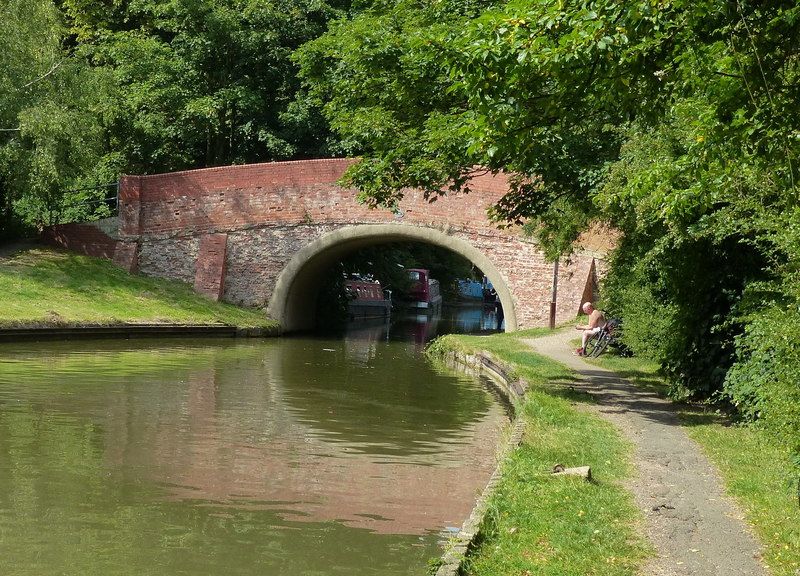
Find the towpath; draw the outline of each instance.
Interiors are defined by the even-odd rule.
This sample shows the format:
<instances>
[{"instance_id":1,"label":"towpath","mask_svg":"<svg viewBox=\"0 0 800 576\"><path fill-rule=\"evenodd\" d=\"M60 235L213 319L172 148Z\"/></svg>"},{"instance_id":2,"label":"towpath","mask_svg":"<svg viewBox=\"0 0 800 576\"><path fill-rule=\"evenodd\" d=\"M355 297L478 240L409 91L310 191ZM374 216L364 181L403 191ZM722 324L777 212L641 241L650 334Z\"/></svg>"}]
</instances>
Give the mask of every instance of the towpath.
<instances>
[{"instance_id":1,"label":"towpath","mask_svg":"<svg viewBox=\"0 0 800 576\"><path fill-rule=\"evenodd\" d=\"M647 535L658 553L641 571L642 576L762 576L768 574L760 559L760 546L750 532L735 504L724 494L721 481L715 469L681 427L672 403L653 392L641 389L611 372L591 364L573 354L569 340L575 338L575 331L567 328L544 337L524 341L540 353L562 363L578 373L582 380L578 385L597 400L592 409L618 427L633 444L636 470L628 485L645 519Z\"/></svg>"}]
</instances>

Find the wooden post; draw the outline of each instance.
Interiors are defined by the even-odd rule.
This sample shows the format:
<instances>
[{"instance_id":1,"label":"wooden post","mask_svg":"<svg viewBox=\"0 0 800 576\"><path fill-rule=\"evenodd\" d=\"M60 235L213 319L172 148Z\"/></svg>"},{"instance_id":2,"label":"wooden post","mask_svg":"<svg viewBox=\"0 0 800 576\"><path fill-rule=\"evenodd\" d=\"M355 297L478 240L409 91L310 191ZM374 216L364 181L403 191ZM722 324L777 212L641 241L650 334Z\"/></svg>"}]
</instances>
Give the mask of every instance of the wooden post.
<instances>
[{"instance_id":1,"label":"wooden post","mask_svg":"<svg viewBox=\"0 0 800 576\"><path fill-rule=\"evenodd\" d=\"M554 262L553 271L552 295L551 299L549 321L549 328L554 330L556 322L557 293L558 287L558 279L559 261L558 259Z\"/></svg>"}]
</instances>

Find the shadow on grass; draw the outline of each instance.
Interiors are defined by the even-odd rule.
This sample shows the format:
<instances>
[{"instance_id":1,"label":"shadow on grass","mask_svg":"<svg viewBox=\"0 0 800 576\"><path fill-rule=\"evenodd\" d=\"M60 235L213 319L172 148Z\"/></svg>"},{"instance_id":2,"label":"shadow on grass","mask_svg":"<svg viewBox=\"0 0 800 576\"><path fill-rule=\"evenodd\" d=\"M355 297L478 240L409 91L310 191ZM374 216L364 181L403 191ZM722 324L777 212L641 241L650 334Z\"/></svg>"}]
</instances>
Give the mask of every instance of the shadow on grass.
<instances>
[{"instance_id":1,"label":"shadow on grass","mask_svg":"<svg viewBox=\"0 0 800 576\"><path fill-rule=\"evenodd\" d=\"M714 424L726 427L732 427L736 425L736 422L728 416L715 412L704 411L697 407L684 404L678 404L679 414L679 418L682 425L689 427L704 426Z\"/></svg>"},{"instance_id":2,"label":"shadow on grass","mask_svg":"<svg viewBox=\"0 0 800 576\"><path fill-rule=\"evenodd\" d=\"M593 394L583 387L568 384L561 382L553 382L557 385L551 388L541 389L541 391L551 396L557 397L575 403L596 404L597 400ZM576 378L575 383L579 382Z\"/></svg>"},{"instance_id":3,"label":"shadow on grass","mask_svg":"<svg viewBox=\"0 0 800 576\"><path fill-rule=\"evenodd\" d=\"M640 372L632 370L625 370L613 369L614 373L624 379L628 380L653 391L662 393L666 397L668 385L663 382L662 378L657 375L644 375Z\"/></svg>"},{"instance_id":4,"label":"shadow on grass","mask_svg":"<svg viewBox=\"0 0 800 576\"><path fill-rule=\"evenodd\" d=\"M670 386L665 380L659 369L654 363L636 357L622 356L613 352L605 354L592 361L597 365L611 371L616 375L632 384L638 390L642 393L636 394L643 398L648 395L657 398L666 403L665 409L676 415L675 423L685 426L699 426L713 424L728 426L733 424L731 417L720 410L720 407L712 404L702 404L676 400L669 396ZM654 412L663 412L664 408L659 408ZM659 421L667 421L662 416ZM647 413L647 406L642 406ZM649 410L652 416L654 410Z\"/></svg>"}]
</instances>

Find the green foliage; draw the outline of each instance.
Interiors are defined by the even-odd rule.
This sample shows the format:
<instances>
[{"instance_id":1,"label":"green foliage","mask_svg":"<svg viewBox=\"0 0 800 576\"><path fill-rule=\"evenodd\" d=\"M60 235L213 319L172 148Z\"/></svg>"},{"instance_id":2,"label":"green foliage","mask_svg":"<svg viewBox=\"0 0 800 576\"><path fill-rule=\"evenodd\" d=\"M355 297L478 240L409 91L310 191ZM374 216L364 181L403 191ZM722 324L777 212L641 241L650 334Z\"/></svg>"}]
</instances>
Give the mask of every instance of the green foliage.
<instances>
[{"instance_id":1,"label":"green foliage","mask_svg":"<svg viewBox=\"0 0 800 576\"><path fill-rule=\"evenodd\" d=\"M354 150L365 153L364 160L348 172L347 179L362 190L362 198L369 204L392 205L401 187L414 186L434 195L453 180L463 184L463 173L457 166L464 152L463 142L464 118L459 110L463 105L463 94L452 92L448 71L444 65L449 49L445 42L469 20L494 3L488 0L472 0L467 2L376 2L353 19L335 21L324 36L303 46L295 56L309 88L309 95L322 106L334 129Z\"/></svg>"},{"instance_id":2,"label":"green foliage","mask_svg":"<svg viewBox=\"0 0 800 576\"><path fill-rule=\"evenodd\" d=\"M550 259L569 252L580 231L598 219L622 233L607 283L604 307L625 318L625 337L632 349L660 360L676 395L708 398L721 390L728 369L736 362L745 363L729 379L729 393L748 414L750 402L763 415L765 402L789 402L779 412L794 415L795 395L763 391L756 377L772 351L781 362L792 360L772 341L777 331L756 327L790 322L797 295L790 285L800 267L798 165L800 158L800 66L795 45L800 33L800 6L791 1L718 3L710 0L614 1L513 1L461 7L446 3L378 3L350 20L337 22L326 35L302 48L298 57L311 94L325 102L324 110L336 130L364 150L363 159L347 175L371 203L393 205L407 186L422 187L432 196L470 190L468 177L478 169L513 173L511 190L491 211L499 223L524 222L528 232L537 235ZM747 328L737 354L733 340Z\"/></svg>"},{"instance_id":3,"label":"green foliage","mask_svg":"<svg viewBox=\"0 0 800 576\"><path fill-rule=\"evenodd\" d=\"M727 375L724 393L747 420L757 421L796 453L800 455L800 350L797 344L796 328L800 319L800 312L795 304L785 307L775 307L760 313L749 323L746 331L737 341L737 351L740 360Z\"/></svg>"},{"instance_id":4,"label":"green foliage","mask_svg":"<svg viewBox=\"0 0 800 576\"><path fill-rule=\"evenodd\" d=\"M677 238L667 234L651 244L636 242L632 236L625 238L617 250L605 287L605 299L610 303L609 312L625 319L623 341L636 354L648 356L660 362L666 375L671 379L673 396L707 398L720 389L727 369L733 361L733 338L741 329L741 322L734 310L747 283L763 274L763 262L759 252L743 243L736 243L733 237L718 245L705 238Z\"/></svg>"},{"instance_id":5,"label":"green foliage","mask_svg":"<svg viewBox=\"0 0 800 576\"><path fill-rule=\"evenodd\" d=\"M92 219L109 215L101 201L107 190L88 188L116 181L120 173L147 173L228 164L341 154L349 150L332 137L315 101L302 92L291 55L298 46L324 32L328 21L349 9L349 0L190 0L111 2L98 3L85 0L0 0L0 63L0 208L4 217L0 235L12 235L22 222L38 227L62 221Z\"/></svg>"},{"instance_id":6,"label":"green foliage","mask_svg":"<svg viewBox=\"0 0 800 576\"><path fill-rule=\"evenodd\" d=\"M329 19L341 13L340 6L348 3L311 0L205 0L164 2L149 0L100 6L80 0L62 0L74 38L74 50L95 66L109 71L122 89L113 104L113 118L108 130L112 148L121 152L128 170L141 173L318 155L331 146L330 138L315 109L301 97L290 107L298 90L296 67L289 58L294 49L323 32Z\"/></svg>"},{"instance_id":7,"label":"green foliage","mask_svg":"<svg viewBox=\"0 0 800 576\"><path fill-rule=\"evenodd\" d=\"M116 180L117 167L110 158L103 161L104 149L103 119L107 109L107 101L114 89L105 71L90 68L83 60L69 57L61 48L61 39L65 31L61 23L60 15L51 2L40 0L32 1L4 0L0 6L5 17L0 21L0 49L3 65L0 69L0 199L4 215L4 229L16 220L38 227L61 221L79 200L101 198L105 191L98 191L93 195L84 189L82 197L70 192L71 188L85 188L91 184ZM81 216L88 215L85 208Z\"/></svg>"}]
</instances>

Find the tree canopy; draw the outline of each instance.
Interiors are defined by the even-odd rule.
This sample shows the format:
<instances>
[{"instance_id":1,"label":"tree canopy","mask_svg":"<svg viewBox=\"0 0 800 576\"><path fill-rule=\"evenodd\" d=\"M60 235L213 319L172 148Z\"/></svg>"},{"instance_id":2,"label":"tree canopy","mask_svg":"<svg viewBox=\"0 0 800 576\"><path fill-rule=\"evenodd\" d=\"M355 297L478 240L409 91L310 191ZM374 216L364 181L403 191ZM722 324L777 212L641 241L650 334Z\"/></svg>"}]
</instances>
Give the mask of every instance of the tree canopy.
<instances>
[{"instance_id":1,"label":"tree canopy","mask_svg":"<svg viewBox=\"0 0 800 576\"><path fill-rule=\"evenodd\" d=\"M746 414L775 422L800 450L799 393L797 351L787 343L799 318L800 211L798 207L798 154L800 150L800 7L789 1L642 0L629 2L550 0L458 3L401 0L375 3L352 19L336 21L325 35L301 48L297 56L308 87L339 134L363 151L363 160L346 174L370 204L393 205L407 187L422 187L431 196L469 191L469 176L479 169L512 174L512 188L493 210L499 225L526 223L551 258L568 255L578 234L595 220L610 224L622 233L606 283L604 306L624 316L628 345L661 361L678 395L708 397L720 392ZM794 398L777 404L766 398ZM764 369L779 360L781 368Z\"/></svg>"},{"instance_id":2,"label":"tree canopy","mask_svg":"<svg viewBox=\"0 0 800 576\"><path fill-rule=\"evenodd\" d=\"M109 131L129 170L148 172L302 157L327 153L331 144L324 122L297 95L299 84L290 54L303 43L322 34L329 19L342 13L349 3L341 0L187 0L99 3L80 0L60 0L72 33L73 48L94 66L110 70L120 89Z\"/></svg>"},{"instance_id":3,"label":"tree canopy","mask_svg":"<svg viewBox=\"0 0 800 576\"><path fill-rule=\"evenodd\" d=\"M10 234L14 219L38 226L84 217L104 215L103 204L85 204L108 193L93 186L116 181L118 173L148 173L240 163L344 154L348 149L332 136L319 112L302 93L291 54L301 44L323 33L329 20L344 15L350 0L131 0L108 2L77 0L1 0L0 43L3 65L0 69L0 204L4 212L2 235Z\"/></svg>"},{"instance_id":4,"label":"tree canopy","mask_svg":"<svg viewBox=\"0 0 800 576\"><path fill-rule=\"evenodd\" d=\"M70 200L65 198L65 188L82 188L88 182L116 179L116 171L101 160L104 154L103 118L109 110L108 100L115 91L105 71L89 67L85 61L69 57L61 47L66 32L59 11L47 0L0 0L0 8L4 16L0 21L0 52L3 64L0 68L0 206L3 212L1 236L14 231L15 212L30 224L49 224L58 221L59 216L71 210ZM80 191L74 198L81 198Z\"/></svg>"}]
</instances>

